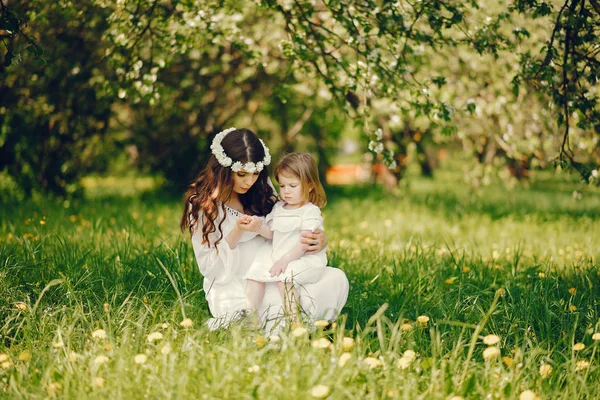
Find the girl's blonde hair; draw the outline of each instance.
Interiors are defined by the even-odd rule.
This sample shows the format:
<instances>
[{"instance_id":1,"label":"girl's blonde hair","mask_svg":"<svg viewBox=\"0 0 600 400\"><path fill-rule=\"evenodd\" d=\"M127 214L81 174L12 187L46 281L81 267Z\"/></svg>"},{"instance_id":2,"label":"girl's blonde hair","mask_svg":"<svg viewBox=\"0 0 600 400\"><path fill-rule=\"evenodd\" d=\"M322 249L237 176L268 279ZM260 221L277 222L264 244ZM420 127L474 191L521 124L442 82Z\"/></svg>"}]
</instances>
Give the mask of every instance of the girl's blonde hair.
<instances>
[{"instance_id":1,"label":"girl's blonde hair","mask_svg":"<svg viewBox=\"0 0 600 400\"><path fill-rule=\"evenodd\" d=\"M320 208L324 208L327 202L325 191L320 181L319 176L318 169L315 161L311 155L306 153L291 153L284 156L277 165L274 172L276 180L279 182L280 173L292 175L300 180L302 184L303 194L303 198L307 201L312 203Z\"/></svg>"}]
</instances>

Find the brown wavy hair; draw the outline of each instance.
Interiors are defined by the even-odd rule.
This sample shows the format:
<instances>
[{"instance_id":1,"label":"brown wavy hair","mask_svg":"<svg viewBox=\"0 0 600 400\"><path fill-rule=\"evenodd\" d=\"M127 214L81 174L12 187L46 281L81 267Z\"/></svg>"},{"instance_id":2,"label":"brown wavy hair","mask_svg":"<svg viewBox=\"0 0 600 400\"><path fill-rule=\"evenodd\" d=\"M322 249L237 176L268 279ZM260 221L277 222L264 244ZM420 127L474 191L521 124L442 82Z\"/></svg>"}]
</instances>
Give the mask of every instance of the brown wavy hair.
<instances>
[{"instance_id":1,"label":"brown wavy hair","mask_svg":"<svg viewBox=\"0 0 600 400\"><path fill-rule=\"evenodd\" d=\"M225 219L226 213L225 205L232 195L234 185L232 168L221 166L215 156L211 153L203 169L190 185L184 195L184 209L180 224L181 231L189 231L192 235L198 227L199 213L202 212L202 243L215 246L223 239L222 225ZM265 155L264 148L255 133L247 129L238 129L227 134L223 139L221 144L226 154L234 162L238 161L242 163L263 161ZM245 213L251 215L265 216L271 211L276 201L275 193L268 182L269 176L268 166L265 166L254 185L245 193L239 195ZM218 230L220 234L219 238L213 243L209 242L208 235ZM219 206L223 213L223 218L217 222L218 212Z\"/></svg>"},{"instance_id":2,"label":"brown wavy hair","mask_svg":"<svg viewBox=\"0 0 600 400\"><path fill-rule=\"evenodd\" d=\"M327 201L325 191L320 181L317 165L313 157L307 153L289 153L281 159L275 168L274 174L279 183L279 174L289 174L295 177L301 181L302 185L304 201L310 202L322 209L326 205Z\"/></svg>"}]
</instances>

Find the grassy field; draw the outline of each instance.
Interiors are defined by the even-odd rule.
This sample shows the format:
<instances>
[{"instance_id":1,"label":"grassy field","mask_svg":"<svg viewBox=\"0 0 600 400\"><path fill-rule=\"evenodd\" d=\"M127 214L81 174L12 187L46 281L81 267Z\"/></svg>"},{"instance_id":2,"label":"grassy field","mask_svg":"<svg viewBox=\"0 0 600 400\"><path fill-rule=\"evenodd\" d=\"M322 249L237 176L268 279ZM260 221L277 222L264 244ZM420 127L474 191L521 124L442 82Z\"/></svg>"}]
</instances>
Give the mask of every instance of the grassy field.
<instances>
[{"instance_id":1,"label":"grassy field","mask_svg":"<svg viewBox=\"0 0 600 400\"><path fill-rule=\"evenodd\" d=\"M545 399L600 398L600 370L597 349L600 338L600 191L556 178L539 179L529 188L509 191L498 186L474 191L442 174L432 181L415 178L392 194L373 188L331 188L325 214L331 264L346 271L352 288L342 316L332 328L300 327L276 336L249 334L238 327L210 333L202 324L209 316L189 239L178 231L179 199L153 192L114 196L99 184L87 200L63 203L51 199L0 204L0 398L224 398L449 399L455 396L472 399Z\"/></svg>"}]
</instances>

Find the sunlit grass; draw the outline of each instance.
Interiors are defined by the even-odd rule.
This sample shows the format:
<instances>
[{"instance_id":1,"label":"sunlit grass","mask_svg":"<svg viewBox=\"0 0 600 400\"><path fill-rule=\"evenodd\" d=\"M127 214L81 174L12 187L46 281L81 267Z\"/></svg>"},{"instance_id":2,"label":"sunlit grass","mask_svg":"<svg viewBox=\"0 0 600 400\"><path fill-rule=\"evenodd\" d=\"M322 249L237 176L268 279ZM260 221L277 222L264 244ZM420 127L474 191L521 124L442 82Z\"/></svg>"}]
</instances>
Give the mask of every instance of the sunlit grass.
<instances>
[{"instance_id":1,"label":"sunlit grass","mask_svg":"<svg viewBox=\"0 0 600 400\"><path fill-rule=\"evenodd\" d=\"M2 204L0 216L0 397L21 398L56 396L74 398L395 398L517 398L529 389L542 398L596 398L600 395L597 348L600 337L599 315L600 197L595 189L561 181L539 180L530 188L507 191L499 187L470 190L442 175L433 181L414 179L391 194L375 188L331 188L325 213L330 263L344 270L351 281L351 292L342 316L333 327L294 327L270 337L269 333L248 333L240 327L210 333L203 324L209 315L189 239L178 230L179 200L154 193L107 197L108 185L81 202L31 201ZM572 196L576 189L583 197Z\"/></svg>"}]
</instances>

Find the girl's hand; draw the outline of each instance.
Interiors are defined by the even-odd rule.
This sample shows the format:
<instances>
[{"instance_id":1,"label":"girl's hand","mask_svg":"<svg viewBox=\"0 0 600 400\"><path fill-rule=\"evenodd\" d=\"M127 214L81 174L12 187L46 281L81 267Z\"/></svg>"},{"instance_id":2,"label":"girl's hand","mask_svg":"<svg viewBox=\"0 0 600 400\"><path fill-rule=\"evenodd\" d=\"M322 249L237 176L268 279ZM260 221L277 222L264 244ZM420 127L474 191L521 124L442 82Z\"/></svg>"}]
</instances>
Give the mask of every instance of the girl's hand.
<instances>
[{"instance_id":1,"label":"girl's hand","mask_svg":"<svg viewBox=\"0 0 600 400\"><path fill-rule=\"evenodd\" d=\"M259 217L253 216L240 216L236 222L236 226L240 229L246 231L254 232L258 232L262 225L262 221Z\"/></svg>"},{"instance_id":2,"label":"girl's hand","mask_svg":"<svg viewBox=\"0 0 600 400\"><path fill-rule=\"evenodd\" d=\"M286 268L287 270L288 263L281 259L274 263L270 270L270 276L273 277L278 276L285 272Z\"/></svg>"},{"instance_id":3,"label":"girl's hand","mask_svg":"<svg viewBox=\"0 0 600 400\"><path fill-rule=\"evenodd\" d=\"M302 249L304 250L306 255L315 254L323 250L328 244L328 240L326 236L322 230L317 230L311 233L302 233L300 241L302 245Z\"/></svg>"}]
</instances>

